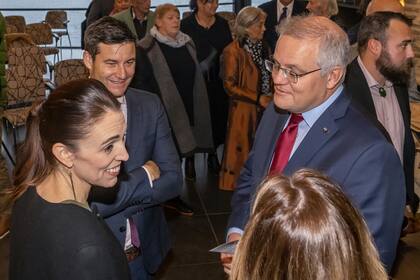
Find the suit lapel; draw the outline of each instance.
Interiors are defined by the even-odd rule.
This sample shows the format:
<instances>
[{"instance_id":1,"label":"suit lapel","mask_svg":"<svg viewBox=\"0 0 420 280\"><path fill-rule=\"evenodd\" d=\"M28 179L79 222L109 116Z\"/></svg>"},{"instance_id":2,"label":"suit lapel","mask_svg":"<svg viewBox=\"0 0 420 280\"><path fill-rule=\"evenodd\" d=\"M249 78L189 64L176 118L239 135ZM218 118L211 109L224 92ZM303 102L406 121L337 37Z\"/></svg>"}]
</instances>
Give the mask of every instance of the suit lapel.
<instances>
[{"instance_id":1,"label":"suit lapel","mask_svg":"<svg viewBox=\"0 0 420 280\"><path fill-rule=\"evenodd\" d=\"M356 100L356 105L358 105L358 108L367 113L372 117L377 118L376 112L372 96L368 85L361 69L358 63L356 57L348 68L348 73L346 76L346 82L347 92L351 94L352 98Z\"/></svg>"},{"instance_id":2,"label":"suit lapel","mask_svg":"<svg viewBox=\"0 0 420 280\"><path fill-rule=\"evenodd\" d=\"M289 161L284 171L285 174L291 174L296 170L303 167L307 167L311 161L317 154L337 132L339 129L336 123L336 120L344 116L351 101L346 97L344 91L334 103L330 105L314 124L309 131Z\"/></svg>"},{"instance_id":3,"label":"suit lapel","mask_svg":"<svg viewBox=\"0 0 420 280\"><path fill-rule=\"evenodd\" d=\"M127 161L129 162L131 158L135 158L130 155L134 155L136 150L135 139L135 133L133 128L132 130L132 126L135 122L136 124L135 115L139 115L132 111L135 110L132 99L128 89L126 93L126 99L127 115L127 119L126 140L126 147L127 151L130 156L129 160Z\"/></svg>"},{"instance_id":4,"label":"suit lapel","mask_svg":"<svg viewBox=\"0 0 420 280\"><path fill-rule=\"evenodd\" d=\"M261 157L262 161L261 163L262 169L264 172L264 174L268 174L271 163L272 157L274 153L276 146L277 141L289 116L290 115L287 111L279 110L278 113L274 113L279 117L275 119L275 123L274 129L272 129L270 134L266 134L266 137L263 138L267 140L263 144L264 149L266 149L265 152L260 153L266 156L265 157Z\"/></svg>"}]
</instances>

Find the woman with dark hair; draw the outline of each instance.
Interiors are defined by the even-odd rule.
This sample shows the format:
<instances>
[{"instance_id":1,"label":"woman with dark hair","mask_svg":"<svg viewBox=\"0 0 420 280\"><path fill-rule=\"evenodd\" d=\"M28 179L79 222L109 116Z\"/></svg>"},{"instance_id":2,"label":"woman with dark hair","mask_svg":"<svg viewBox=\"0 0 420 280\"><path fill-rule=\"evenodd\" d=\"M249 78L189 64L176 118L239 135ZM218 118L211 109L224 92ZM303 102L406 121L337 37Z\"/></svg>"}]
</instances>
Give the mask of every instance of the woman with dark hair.
<instances>
[{"instance_id":1,"label":"woman with dark hair","mask_svg":"<svg viewBox=\"0 0 420 280\"><path fill-rule=\"evenodd\" d=\"M120 245L104 222L86 203L92 185L110 188L116 184L121 164L129 158L124 143L125 125L124 116L120 108L120 104L102 84L95 80L77 80L57 88L46 101L34 107L28 117L26 138L19 152L14 179L14 187L4 193L8 198L9 204L1 206L3 211L13 204L11 227L10 260L10 279L119 279L130 279L130 274L126 258Z\"/></svg>"},{"instance_id":2,"label":"woman with dark hair","mask_svg":"<svg viewBox=\"0 0 420 280\"><path fill-rule=\"evenodd\" d=\"M209 106L206 87L196 56L196 50L193 42L190 37L180 31L179 9L172 4L164 4L157 7L155 11L155 25L139 44L137 50L136 74L131 85L133 87L153 92L159 95L166 110L172 130L175 143L181 156L186 158L185 165L185 177L190 180L195 180L194 154L198 152L214 152Z\"/></svg>"},{"instance_id":3,"label":"woman with dark hair","mask_svg":"<svg viewBox=\"0 0 420 280\"><path fill-rule=\"evenodd\" d=\"M369 233L367 226L360 214L341 190L339 186L331 182L329 178L313 170L301 169L294 173L290 178L283 175L279 175L266 179L262 184L257 194L249 222L234 254L230 279L235 280L245 279L262 280L293 280L298 279L331 280L337 279L350 280L384 280L388 278Z\"/></svg>"},{"instance_id":4,"label":"woman with dark hair","mask_svg":"<svg viewBox=\"0 0 420 280\"><path fill-rule=\"evenodd\" d=\"M272 90L271 81L271 75L264 65L264 60L269 58L269 48L262 40L265 28L264 25L266 18L266 14L259 8L249 6L242 9L236 17L235 28L236 39L223 50L221 74L227 94L230 96L230 101L227 134L219 180L219 188L225 190L233 190L240 172L248 156L253 140L256 129L258 116L271 100L271 94Z\"/></svg>"},{"instance_id":5,"label":"woman with dark hair","mask_svg":"<svg viewBox=\"0 0 420 280\"><path fill-rule=\"evenodd\" d=\"M190 0L190 7L193 12L193 14L181 20L181 31L189 35L192 39L196 47L197 57L200 64L200 68L204 76L209 97L213 137L214 144L216 148L225 142L227 118L228 106L228 97L223 87L223 82L219 76L220 62L220 56L224 49L232 40L231 32L227 21L215 13L218 7L218 0ZM208 169L218 175L220 170L220 165L216 153L209 153L208 158Z\"/></svg>"}]
</instances>

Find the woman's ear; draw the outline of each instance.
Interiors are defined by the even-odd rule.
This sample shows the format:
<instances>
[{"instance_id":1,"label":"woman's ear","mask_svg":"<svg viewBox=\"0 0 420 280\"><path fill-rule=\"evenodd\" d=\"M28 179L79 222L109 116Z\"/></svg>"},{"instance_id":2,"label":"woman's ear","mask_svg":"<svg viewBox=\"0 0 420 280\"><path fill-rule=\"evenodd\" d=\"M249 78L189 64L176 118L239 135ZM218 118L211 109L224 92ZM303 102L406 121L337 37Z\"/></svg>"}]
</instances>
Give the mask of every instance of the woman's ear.
<instances>
[{"instance_id":1,"label":"woman's ear","mask_svg":"<svg viewBox=\"0 0 420 280\"><path fill-rule=\"evenodd\" d=\"M75 157L73 152L65 145L61 143L55 143L52 147L52 152L56 159L67 168L72 168L74 163L74 159Z\"/></svg>"}]
</instances>

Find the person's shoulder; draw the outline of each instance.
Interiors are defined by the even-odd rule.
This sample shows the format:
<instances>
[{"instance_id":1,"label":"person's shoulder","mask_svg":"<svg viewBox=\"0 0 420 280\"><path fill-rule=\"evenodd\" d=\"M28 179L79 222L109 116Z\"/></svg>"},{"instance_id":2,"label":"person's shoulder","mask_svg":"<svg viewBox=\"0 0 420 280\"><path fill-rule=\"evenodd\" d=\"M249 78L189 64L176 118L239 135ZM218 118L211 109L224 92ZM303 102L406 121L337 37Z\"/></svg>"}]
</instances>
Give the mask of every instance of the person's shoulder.
<instances>
[{"instance_id":1,"label":"person's shoulder","mask_svg":"<svg viewBox=\"0 0 420 280\"><path fill-rule=\"evenodd\" d=\"M366 115L357 105L351 102L346 113L346 118L348 126L348 132L353 133L357 132L357 137L351 139L359 138L362 140L369 142L373 141L388 142L385 136L374 122L368 117ZM362 131L364 133L359 133Z\"/></svg>"},{"instance_id":2,"label":"person's shoulder","mask_svg":"<svg viewBox=\"0 0 420 280\"><path fill-rule=\"evenodd\" d=\"M149 106L153 104L160 104L160 100L158 96L155 94L148 91L133 88L129 87L127 90L126 95L127 102L131 102L144 106Z\"/></svg>"},{"instance_id":3,"label":"person's shoulder","mask_svg":"<svg viewBox=\"0 0 420 280\"><path fill-rule=\"evenodd\" d=\"M111 16L119 20L128 20L126 19L131 18L131 8L128 8L113 15Z\"/></svg>"},{"instance_id":4,"label":"person's shoulder","mask_svg":"<svg viewBox=\"0 0 420 280\"><path fill-rule=\"evenodd\" d=\"M262 5L257 6L266 12L266 13L268 12L272 12L272 10L270 10L274 7L272 6L276 6L276 1L274 0L270 0L272 1L268 1L264 3L260 4Z\"/></svg>"}]
</instances>

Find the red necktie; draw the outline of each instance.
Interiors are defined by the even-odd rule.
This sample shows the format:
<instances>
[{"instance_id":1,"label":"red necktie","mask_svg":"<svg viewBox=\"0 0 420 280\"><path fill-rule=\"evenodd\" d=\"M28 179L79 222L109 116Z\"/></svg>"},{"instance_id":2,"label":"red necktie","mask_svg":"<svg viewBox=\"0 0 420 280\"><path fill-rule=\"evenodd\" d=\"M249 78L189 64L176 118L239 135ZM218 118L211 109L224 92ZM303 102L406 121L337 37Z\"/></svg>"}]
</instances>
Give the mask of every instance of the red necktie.
<instances>
[{"instance_id":1,"label":"red necktie","mask_svg":"<svg viewBox=\"0 0 420 280\"><path fill-rule=\"evenodd\" d=\"M303 119L302 114L296 114L292 113L288 124L282 132L279 137L277 141L275 150L272 162L270 169L270 173L279 172L283 171L284 167L285 167L289 159L293 146L295 142L298 130L298 125Z\"/></svg>"}]
</instances>

